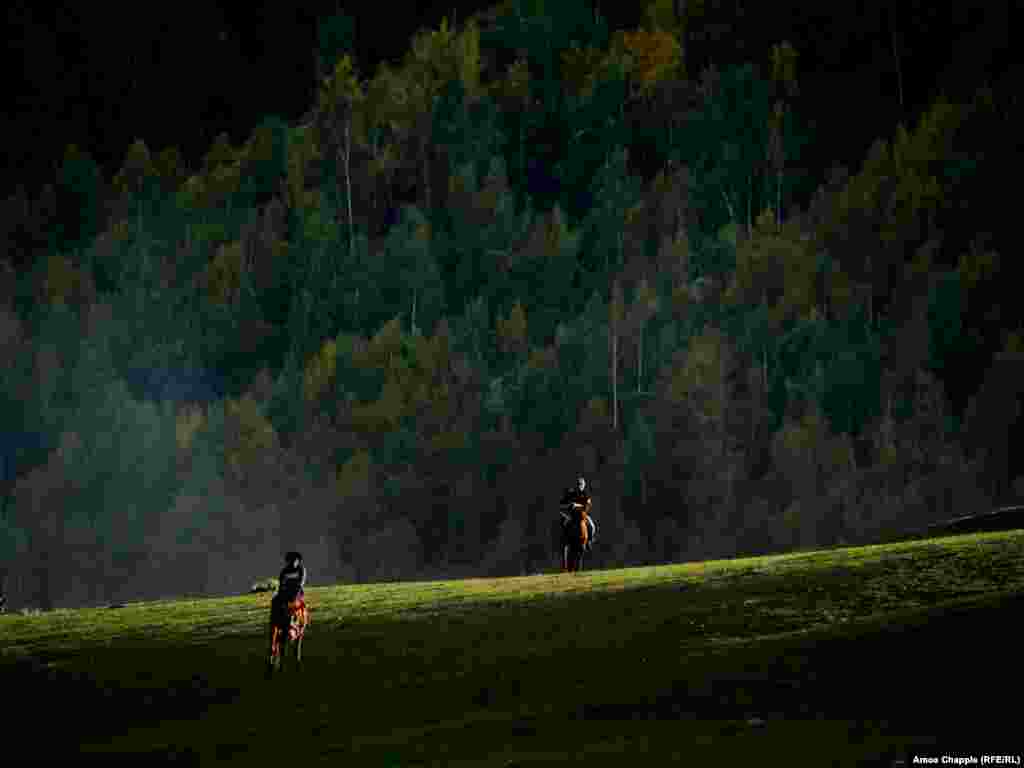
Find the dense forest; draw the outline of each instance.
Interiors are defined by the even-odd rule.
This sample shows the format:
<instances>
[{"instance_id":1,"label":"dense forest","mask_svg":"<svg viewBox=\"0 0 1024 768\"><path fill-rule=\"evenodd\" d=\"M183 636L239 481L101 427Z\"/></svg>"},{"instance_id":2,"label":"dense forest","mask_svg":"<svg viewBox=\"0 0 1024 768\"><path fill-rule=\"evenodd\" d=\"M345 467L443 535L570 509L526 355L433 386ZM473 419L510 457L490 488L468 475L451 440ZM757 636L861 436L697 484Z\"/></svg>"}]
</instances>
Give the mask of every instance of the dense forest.
<instances>
[{"instance_id":1,"label":"dense forest","mask_svg":"<svg viewBox=\"0 0 1024 768\"><path fill-rule=\"evenodd\" d=\"M650 1L638 26L617 29L587 1L511 2L415 34L404 57L362 73L342 14L321 21L316 99L297 123L268 115L238 144L221 134L193 168L174 145L153 152L140 138L109 179L86 148L68 143L53 180L31 198L22 190L4 200L0 284L3 452L0 576L13 604L50 608L165 595L237 593L274 572L285 549L302 550L315 583L524 574L553 566L557 495L580 473L588 479L602 536L591 563L603 567L721 557L863 541L1024 497L1024 471L1016 461L1024 368L1024 314L1012 291L1005 229L1011 215L1005 161L1017 153L1018 96L1007 87L966 77L902 115L863 118L890 126L867 147L823 146L814 128L824 117L804 92L801 52L784 38L755 60L743 49L708 58L722 34L697 2ZM873 108L857 102L846 120Z\"/></svg>"}]
</instances>

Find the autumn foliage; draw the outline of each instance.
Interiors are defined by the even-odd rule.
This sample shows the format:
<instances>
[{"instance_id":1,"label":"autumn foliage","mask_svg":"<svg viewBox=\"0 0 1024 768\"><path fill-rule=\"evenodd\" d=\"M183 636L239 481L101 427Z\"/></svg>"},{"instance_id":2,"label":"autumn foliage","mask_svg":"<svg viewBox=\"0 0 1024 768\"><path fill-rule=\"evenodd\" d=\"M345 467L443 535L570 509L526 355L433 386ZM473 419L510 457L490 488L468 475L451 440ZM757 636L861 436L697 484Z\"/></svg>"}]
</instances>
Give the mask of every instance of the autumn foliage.
<instances>
[{"instance_id":1,"label":"autumn foliage","mask_svg":"<svg viewBox=\"0 0 1024 768\"><path fill-rule=\"evenodd\" d=\"M222 133L193 168L175 150L133 142L108 186L83 150L67 148L56 183L32 202L23 196L5 202L4 235L19 255L0 308L0 344L9 363L0 398L6 437L0 559L19 568L50 562L49 604L115 594L130 572L149 593L170 573L199 593L223 584L248 586L280 549L302 549L322 580L536 572L549 566L552 501L575 474L587 474L603 536L595 557L608 566L863 541L1024 492L1015 452L1024 320L1005 292L1009 253L958 217L965 190L981 188L979 141L1005 122L991 93L967 104L941 98L873 143L850 170L819 166L802 154L813 136L803 125L797 50L782 40L759 62L692 72L689 44L702 30L709 3L649 2L640 28L611 30L589 4L567 1L545 15L511 8L418 32L403 59L363 72L338 28L322 33L316 99L297 124L267 117L238 147Z\"/></svg>"}]
</instances>

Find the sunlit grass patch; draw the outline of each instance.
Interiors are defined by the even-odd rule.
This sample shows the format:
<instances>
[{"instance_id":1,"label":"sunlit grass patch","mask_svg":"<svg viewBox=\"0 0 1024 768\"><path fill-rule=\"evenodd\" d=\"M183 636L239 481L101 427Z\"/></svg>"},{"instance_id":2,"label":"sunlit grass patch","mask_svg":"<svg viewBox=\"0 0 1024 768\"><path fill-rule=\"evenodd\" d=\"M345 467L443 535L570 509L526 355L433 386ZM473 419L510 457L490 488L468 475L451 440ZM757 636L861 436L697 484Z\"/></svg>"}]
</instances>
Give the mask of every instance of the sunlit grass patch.
<instances>
[{"instance_id":1,"label":"sunlit grass patch","mask_svg":"<svg viewBox=\"0 0 1024 768\"><path fill-rule=\"evenodd\" d=\"M919 635L933 622L1024 593L1024 533L1009 532L750 558L566 574L317 587L306 589L312 614L302 674L262 680L270 594L132 604L117 608L1 616L2 665L28 659L58 675L54 684L76 712L105 715L87 734L93 749L164 753L189 743L203 759L239 759L245 749L262 759L277 754L276 731L311 734L314 760L383 766L395 754L402 765L564 764L567 719L616 721L616 728L591 729L585 743L588 766L645 748L669 760L681 745L662 735L661 721L674 722L691 743L736 750L736 759L782 748L787 739L821 737L823 747L864 719L844 697L865 680L874 680L883 708L908 674L918 687L932 685L920 659L943 649L961 657L974 634L940 632L889 659L878 648L896 648L901 626ZM867 734L861 756L911 732L860 724ZM281 728L251 730L271 709ZM985 639L986 653L996 653L999 637ZM296 701L294 709L280 709L281 700Z\"/></svg>"}]
</instances>

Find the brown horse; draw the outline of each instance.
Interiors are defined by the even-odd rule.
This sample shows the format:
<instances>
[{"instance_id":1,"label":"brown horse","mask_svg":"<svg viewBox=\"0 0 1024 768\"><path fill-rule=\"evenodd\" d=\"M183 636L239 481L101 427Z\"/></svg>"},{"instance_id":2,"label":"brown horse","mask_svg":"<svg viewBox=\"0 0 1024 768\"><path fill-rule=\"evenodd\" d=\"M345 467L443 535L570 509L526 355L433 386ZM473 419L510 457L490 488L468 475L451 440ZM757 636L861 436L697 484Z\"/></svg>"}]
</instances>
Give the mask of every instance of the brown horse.
<instances>
[{"instance_id":1,"label":"brown horse","mask_svg":"<svg viewBox=\"0 0 1024 768\"><path fill-rule=\"evenodd\" d=\"M577 572L582 570L584 555L589 550L596 527L589 515L577 518L563 513L561 523L560 552L563 572Z\"/></svg>"},{"instance_id":2,"label":"brown horse","mask_svg":"<svg viewBox=\"0 0 1024 768\"><path fill-rule=\"evenodd\" d=\"M302 645L305 633L310 621L309 610L302 596L297 596L286 602L283 598L275 597L271 604L270 643L267 673L268 678L276 670L284 670L284 661L290 650L294 649L295 668L300 668L302 660Z\"/></svg>"}]
</instances>

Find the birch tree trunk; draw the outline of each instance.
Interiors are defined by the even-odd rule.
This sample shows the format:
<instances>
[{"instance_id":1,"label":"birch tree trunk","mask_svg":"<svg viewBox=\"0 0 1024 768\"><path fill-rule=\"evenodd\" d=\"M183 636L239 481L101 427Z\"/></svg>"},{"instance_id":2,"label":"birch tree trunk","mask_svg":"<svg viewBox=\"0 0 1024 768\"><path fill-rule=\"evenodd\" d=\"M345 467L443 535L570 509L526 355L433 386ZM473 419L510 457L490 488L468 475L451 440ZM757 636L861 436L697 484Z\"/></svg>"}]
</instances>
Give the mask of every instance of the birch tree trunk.
<instances>
[{"instance_id":1,"label":"birch tree trunk","mask_svg":"<svg viewBox=\"0 0 1024 768\"><path fill-rule=\"evenodd\" d=\"M752 175L748 175L747 215L747 223L748 231L747 233L748 239L752 238L752 207L753 185Z\"/></svg>"},{"instance_id":2,"label":"birch tree trunk","mask_svg":"<svg viewBox=\"0 0 1024 768\"><path fill-rule=\"evenodd\" d=\"M613 430L617 432L618 414L617 377L617 329L613 329L611 333L611 372L612 400Z\"/></svg>"},{"instance_id":3,"label":"birch tree trunk","mask_svg":"<svg viewBox=\"0 0 1024 768\"><path fill-rule=\"evenodd\" d=\"M609 329L611 348L610 373L611 373L613 430L617 432L618 428L618 399L617 376L618 344L618 337L624 313L621 283L616 279L613 283L611 301L609 307Z\"/></svg>"},{"instance_id":4,"label":"birch tree trunk","mask_svg":"<svg viewBox=\"0 0 1024 768\"><path fill-rule=\"evenodd\" d=\"M349 230L350 259L354 256L355 247L354 240L354 226L352 208L351 181L350 174L351 140L351 110L349 110L349 116L345 123L345 148L344 167L346 184L347 207Z\"/></svg>"},{"instance_id":5,"label":"birch tree trunk","mask_svg":"<svg viewBox=\"0 0 1024 768\"><path fill-rule=\"evenodd\" d=\"M637 394L641 393L642 386L643 358L643 327L641 327L638 340L637 363L638 368L637 377Z\"/></svg>"},{"instance_id":6,"label":"birch tree trunk","mask_svg":"<svg viewBox=\"0 0 1024 768\"><path fill-rule=\"evenodd\" d=\"M776 217L776 223L777 229L781 229L781 192L783 175L783 171L780 169L777 176L777 194Z\"/></svg>"},{"instance_id":7,"label":"birch tree trunk","mask_svg":"<svg viewBox=\"0 0 1024 768\"><path fill-rule=\"evenodd\" d=\"M421 153L422 173L424 189L425 211L429 214L431 207L432 198L430 180L429 143L425 134L421 138Z\"/></svg>"},{"instance_id":8,"label":"birch tree trunk","mask_svg":"<svg viewBox=\"0 0 1024 768\"><path fill-rule=\"evenodd\" d=\"M730 215L730 217L735 224L739 227L740 222L738 220L734 209L732 203L725 190L720 189L722 196Z\"/></svg>"}]
</instances>

